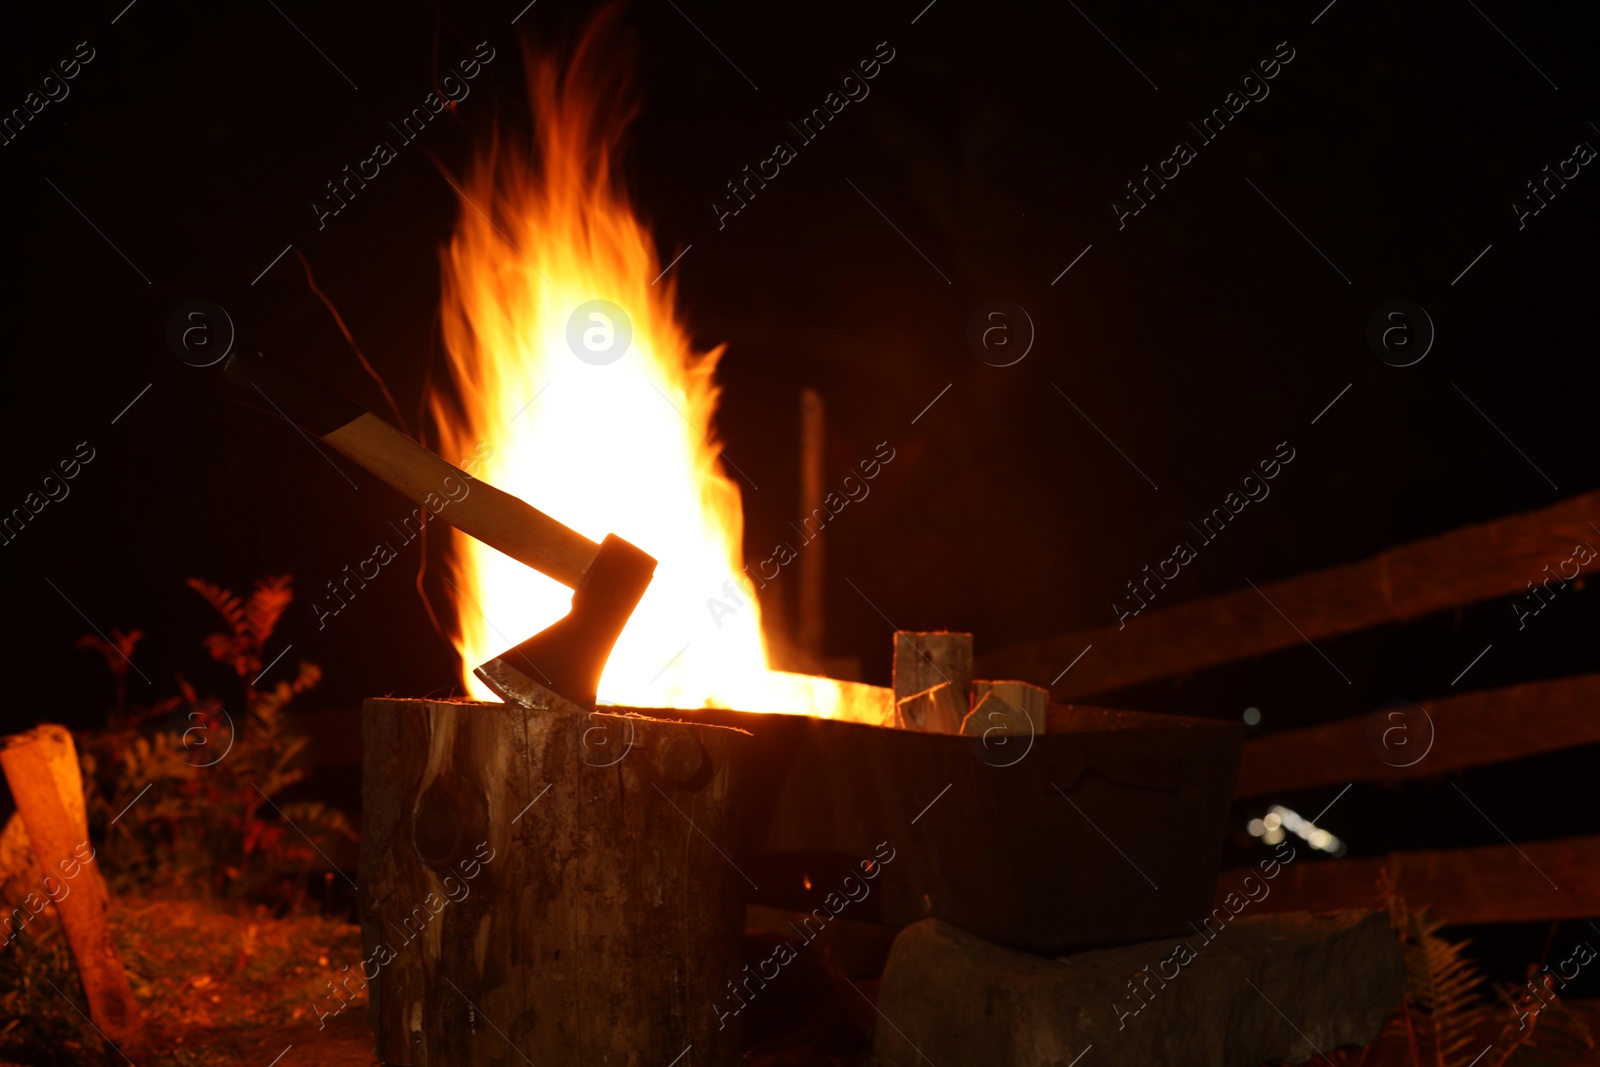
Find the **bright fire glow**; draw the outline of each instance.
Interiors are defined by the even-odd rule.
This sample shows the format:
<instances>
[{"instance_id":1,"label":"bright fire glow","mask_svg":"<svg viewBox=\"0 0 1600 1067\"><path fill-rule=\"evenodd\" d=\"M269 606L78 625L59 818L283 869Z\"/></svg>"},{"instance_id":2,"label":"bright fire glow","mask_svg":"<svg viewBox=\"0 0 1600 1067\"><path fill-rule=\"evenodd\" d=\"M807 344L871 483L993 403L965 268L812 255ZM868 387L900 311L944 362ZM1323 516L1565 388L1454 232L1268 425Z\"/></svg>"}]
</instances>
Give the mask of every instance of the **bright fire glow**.
<instances>
[{"instance_id":1,"label":"bright fire glow","mask_svg":"<svg viewBox=\"0 0 1600 1067\"><path fill-rule=\"evenodd\" d=\"M483 456L473 476L518 496L596 541L613 531L659 559L655 578L613 651L599 688L600 701L639 707L728 707L884 722L889 715L886 690L769 670L758 607L742 574L742 491L723 468L711 428L719 391L712 378L723 348L697 353L675 309L673 280L662 272L649 231L636 219L614 171L616 146L630 113L602 106L619 88L600 67L605 48L592 33L580 44L565 75L547 60L529 68L536 142L532 149L495 140L459 182L460 218L443 260L442 326L449 367L461 404L435 402L441 453L456 463ZM462 677L474 697L496 699L470 670L567 613L571 594L565 587L471 538L452 533L449 577L456 587ZM632 326L631 349L604 366L579 359L568 342L568 322L576 308L598 298L622 307ZM715 619L706 602L715 597L726 608Z\"/></svg>"}]
</instances>

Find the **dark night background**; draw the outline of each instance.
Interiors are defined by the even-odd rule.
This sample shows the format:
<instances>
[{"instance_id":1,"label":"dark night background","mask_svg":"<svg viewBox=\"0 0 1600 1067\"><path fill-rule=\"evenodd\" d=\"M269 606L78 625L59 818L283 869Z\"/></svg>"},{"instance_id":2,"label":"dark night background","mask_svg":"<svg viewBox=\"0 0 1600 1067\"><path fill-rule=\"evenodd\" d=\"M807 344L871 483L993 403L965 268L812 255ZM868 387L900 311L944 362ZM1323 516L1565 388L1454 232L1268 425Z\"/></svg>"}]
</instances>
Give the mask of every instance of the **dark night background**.
<instances>
[{"instance_id":1,"label":"dark night background","mask_svg":"<svg viewBox=\"0 0 1600 1067\"><path fill-rule=\"evenodd\" d=\"M1172 604L1365 557L1397 544L1547 505L1595 488L1593 299L1600 176L1590 164L1519 231L1511 206L1525 183L1600 136L1595 126L1595 10L1574 5L1325 3L994 6L965 1L740 5L636 0L623 10L641 104L624 168L664 263L692 244L674 271L685 319L703 347L727 341L719 428L728 454L762 489L746 489L747 557L761 559L797 516L797 392L811 385L828 403L830 481L887 439L899 457L828 532L828 654L859 657L865 681L888 683L891 627L846 578L902 629L971 629L981 652L1114 619L1109 602L1282 440L1296 461L1164 594ZM143 629L133 700L171 693L174 671L226 692L199 645L213 617L183 581L195 575L244 591L257 576L291 572L304 594L360 556L401 500L343 459L357 493L284 424L222 400L207 375L173 359L162 335L171 309L196 296L224 303L244 332L382 413L383 403L290 255L249 283L292 242L413 419L437 322L439 249L453 227L458 201L439 168L458 174L494 124L527 129L520 46L564 50L596 8L542 0L511 25L523 3L315 7L293 0L219 7L116 1L10 14L0 106L11 109L84 40L96 57L0 154L8 197L6 460L0 508L9 511L85 439L96 459L4 549L8 730L44 720L94 726L111 698L99 657L72 647L89 626ZM1436 698L1484 643L1495 647L1470 676L1476 689L1596 670L1594 594L1578 591L1518 632L1507 600L1322 644L1354 682L1345 687L1307 647L1101 701L1234 719L1255 705L1264 731L1365 713L1390 700ZM323 633L302 598L274 639L327 672L301 710L352 709L367 695L443 693L457 680L453 650L434 633L409 579L374 583ZM1516 841L1596 832L1592 747L1454 775ZM1356 787L1327 824L1359 854L1501 841L1441 780ZM498 52L456 112L439 118L319 233L310 203L484 39ZM895 57L827 130L720 231L710 202L885 40ZM1119 232L1110 203L1137 177L1285 40L1295 53L1270 86ZM1424 305L1439 334L1427 359L1406 369L1380 363L1363 339L1369 313L1396 297ZM974 308L996 298L1023 305L1038 331L1027 359L1003 369L976 359L964 336ZM1549 930L1488 932L1521 941L1507 955L1532 959ZM1314 812L1331 793L1283 799ZM768 604L781 626L793 598Z\"/></svg>"}]
</instances>

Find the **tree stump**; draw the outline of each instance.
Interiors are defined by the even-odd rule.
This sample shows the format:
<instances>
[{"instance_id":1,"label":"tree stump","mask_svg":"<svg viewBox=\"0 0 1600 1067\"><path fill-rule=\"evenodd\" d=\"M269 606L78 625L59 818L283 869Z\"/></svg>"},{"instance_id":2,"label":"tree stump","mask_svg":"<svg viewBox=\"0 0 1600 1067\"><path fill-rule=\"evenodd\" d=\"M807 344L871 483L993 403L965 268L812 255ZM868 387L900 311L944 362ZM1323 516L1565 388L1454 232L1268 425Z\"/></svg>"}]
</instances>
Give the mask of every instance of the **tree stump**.
<instances>
[{"instance_id":1,"label":"tree stump","mask_svg":"<svg viewBox=\"0 0 1600 1067\"><path fill-rule=\"evenodd\" d=\"M378 1057L385 1063L429 1067L584 1063L664 1067L692 1047L684 1063L732 1067L741 1056L737 1021L716 1009L740 975L746 879L737 866L741 814L735 782L749 734L739 730L636 716L590 713L566 704L535 713L513 705L372 698L363 707L364 821L361 849L362 923Z\"/></svg>"},{"instance_id":2,"label":"tree stump","mask_svg":"<svg viewBox=\"0 0 1600 1067\"><path fill-rule=\"evenodd\" d=\"M92 862L95 854L90 844L81 775L72 736L63 726L47 725L0 740L0 762L23 823L30 849L42 879L22 901L29 912L37 916L47 902L53 902L64 928L87 1003L87 1013L101 1033L122 1051L138 1051L142 1042L142 1017L114 942L107 916L108 896L106 885ZM28 913L13 909L4 924L7 938L19 933L17 920Z\"/></svg>"}]
</instances>

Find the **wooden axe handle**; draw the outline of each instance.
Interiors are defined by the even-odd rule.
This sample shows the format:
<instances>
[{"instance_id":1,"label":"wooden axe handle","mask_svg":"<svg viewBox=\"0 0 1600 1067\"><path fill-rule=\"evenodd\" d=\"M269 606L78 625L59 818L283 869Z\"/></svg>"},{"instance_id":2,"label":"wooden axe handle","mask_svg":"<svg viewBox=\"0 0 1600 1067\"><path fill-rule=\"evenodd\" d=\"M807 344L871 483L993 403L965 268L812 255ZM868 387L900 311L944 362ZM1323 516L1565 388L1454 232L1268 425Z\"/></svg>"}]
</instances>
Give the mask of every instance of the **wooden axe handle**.
<instances>
[{"instance_id":1,"label":"wooden axe handle","mask_svg":"<svg viewBox=\"0 0 1600 1067\"><path fill-rule=\"evenodd\" d=\"M509 493L471 477L368 411L320 438L413 501L423 505L431 495L434 505L445 502L437 517L490 546L576 590L599 552L599 545Z\"/></svg>"},{"instance_id":2,"label":"wooden axe handle","mask_svg":"<svg viewBox=\"0 0 1600 1067\"><path fill-rule=\"evenodd\" d=\"M222 364L222 382L235 398L258 407L264 398L274 411L321 439L445 522L571 588L580 587L601 546L516 497L476 479L410 439L389 424L335 392L299 376L281 364L253 351L233 351Z\"/></svg>"}]
</instances>

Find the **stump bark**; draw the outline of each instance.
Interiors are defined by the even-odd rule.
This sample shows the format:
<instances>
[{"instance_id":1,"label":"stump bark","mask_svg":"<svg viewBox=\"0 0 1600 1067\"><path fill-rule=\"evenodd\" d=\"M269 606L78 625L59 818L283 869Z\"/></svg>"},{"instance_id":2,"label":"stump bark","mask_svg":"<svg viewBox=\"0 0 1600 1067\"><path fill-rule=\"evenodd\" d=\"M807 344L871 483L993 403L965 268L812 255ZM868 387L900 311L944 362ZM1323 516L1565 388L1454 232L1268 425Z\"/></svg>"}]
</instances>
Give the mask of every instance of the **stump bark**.
<instances>
[{"instance_id":1,"label":"stump bark","mask_svg":"<svg viewBox=\"0 0 1600 1067\"><path fill-rule=\"evenodd\" d=\"M692 1048L685 1063L733 1067L740 1055L737 1020L717 1010L740 971L746 877L738 869L740 818L736 765L750 736L735 729L645 717L589 713L567 704L537 713L502 704L374 699L364 706L364 827L361 858L362 922L378 1056L386 1063L428 1067L570 1063L665 1065Z\"/></svg>"}]
</instances>

